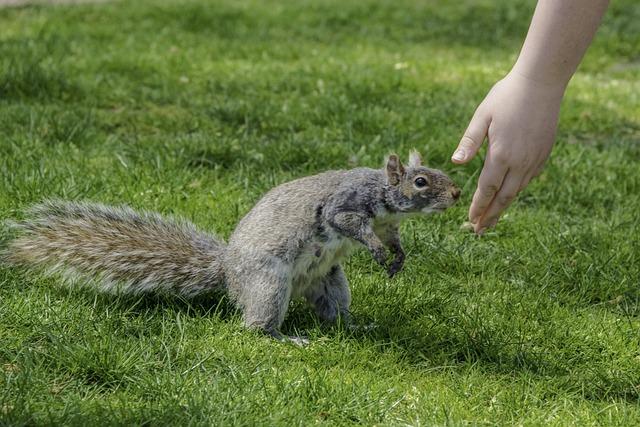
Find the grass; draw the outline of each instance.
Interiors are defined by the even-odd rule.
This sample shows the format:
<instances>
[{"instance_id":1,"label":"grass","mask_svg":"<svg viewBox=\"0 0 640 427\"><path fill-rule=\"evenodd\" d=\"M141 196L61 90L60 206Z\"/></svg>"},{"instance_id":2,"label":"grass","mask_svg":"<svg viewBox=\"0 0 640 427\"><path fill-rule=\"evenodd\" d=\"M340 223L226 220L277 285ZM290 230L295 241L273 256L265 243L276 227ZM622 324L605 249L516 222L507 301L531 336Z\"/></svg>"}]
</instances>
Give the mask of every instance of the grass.
<instances>
[{"instance_id":1,"label":"grass","mask_svg":"<svg viewBox=\"0 0 640 427\"><path fill-rule=\"evenodd\" d=\"M0 425L230 425L463 425L640 425L640 85L640 7L634 0L613 1L602 28L571 84L563 106L557 144L545 172L520 197L494 231L481 238L460 231L482 162L479 158L464 168L447 161L478 102L514 61L535 3L522 0L439 2L340 0L260 2L256 0L120 2L68 6L35 6L0 9L0 218L20 218L25 207L44 198L88 199L178 214L225 238L261 194L280 182L332 168L381 165L383 156L393 150L406 155L412 146L424 151L430 165L446 170L464 189L463 202L443 215L404 224L403 236L408 254L405 270L390 281L364 252L347 262L357 325L377 325L367 332L321 327L303 304L294 304L284 325L285 332L309 334L313 342L307 349L281 344L243 330L239 313L224 300L188 302L163 298L127 298L98 295L85 287L62 287L57 279L0 268Z\"/></svg>"}]
</instances>

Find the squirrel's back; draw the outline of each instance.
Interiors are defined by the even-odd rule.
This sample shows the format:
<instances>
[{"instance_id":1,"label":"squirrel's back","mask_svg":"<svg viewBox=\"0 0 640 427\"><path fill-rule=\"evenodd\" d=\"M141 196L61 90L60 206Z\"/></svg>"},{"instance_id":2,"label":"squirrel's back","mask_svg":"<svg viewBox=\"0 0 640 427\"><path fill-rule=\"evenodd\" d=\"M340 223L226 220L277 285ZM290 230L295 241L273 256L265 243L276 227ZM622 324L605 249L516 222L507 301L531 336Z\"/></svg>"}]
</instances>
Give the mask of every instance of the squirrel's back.
<instances>
[{"instance_id":1,"label":"squirrel's back","mask_svg":"<svg viewBox=\"0 0 640 427\"><path fill-rule=\"evenodd\" d=\"M344 186L348 189L361 189L367 186L380 187L383 179L381 171L367 168L357 168L348 170L334 170L297 179L277 186L264 195L239 223L230 239L231 249L250 247L272 255L297 255L296 248L300 247L317 232L321 210L326 201Z\"/></svg>"},{"instance_id":2,"label":"squirrel's back","mask_svg":"<svg viewBox=\"0 0 640 427\"><path fill-rule=\"evenodd\" d=\"M57 201L48 201L30 208L28 219L15 223L19 236L10 242L3 258L7 263L29 267L39 267L49 272L60 273L66 276L85 275L93 276L102 290L120 290L127 293L161 292L191 296L224 288L224 270L221 265L225 246L213 237L197 230L192 224L180 220L166 219L155 213L138 212L126 207L108 207L100 204Z\"/></svg>"}]
</instances>

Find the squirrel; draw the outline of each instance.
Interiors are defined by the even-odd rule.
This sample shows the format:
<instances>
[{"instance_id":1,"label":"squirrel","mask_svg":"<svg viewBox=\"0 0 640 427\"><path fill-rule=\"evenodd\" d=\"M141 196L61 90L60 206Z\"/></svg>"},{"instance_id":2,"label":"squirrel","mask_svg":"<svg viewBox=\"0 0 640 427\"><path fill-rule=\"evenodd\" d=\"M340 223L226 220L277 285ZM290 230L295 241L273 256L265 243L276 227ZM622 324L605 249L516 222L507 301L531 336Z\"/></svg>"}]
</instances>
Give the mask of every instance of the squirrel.
<instances>
[{"instance_id":1,"label":"squirrel","mask_svg":"<svg viewBox=\"0 0 640 427\"><path fill-rule=\"evenodd\" d=\"M334 322L340 317L348 319L351 296L347 279L340 263L357 246L364 246L391 277L401 270L405 259L399 233L399 222L407 216L440 212L453 205L460 196L460 190L444 172L423 166L419 152L412 151L406 168L395 153L388 156L382 169L363 168L329 171L291 181L270 189L240 221L226 244L183 220L165 218L155 213L135 211L127 207L111 207L90 202L46 201L31 208L25 220L13 224L19 233L7 245L2 258L9 265L41 269L50 274L92 277L100 290L128 293L166 293L189 297L216 291L226 291L241 310L245 327L260 330L276 338L286 339L279 331L292 298L304 297L323 322Z\"/></svg>"}]
</instances>

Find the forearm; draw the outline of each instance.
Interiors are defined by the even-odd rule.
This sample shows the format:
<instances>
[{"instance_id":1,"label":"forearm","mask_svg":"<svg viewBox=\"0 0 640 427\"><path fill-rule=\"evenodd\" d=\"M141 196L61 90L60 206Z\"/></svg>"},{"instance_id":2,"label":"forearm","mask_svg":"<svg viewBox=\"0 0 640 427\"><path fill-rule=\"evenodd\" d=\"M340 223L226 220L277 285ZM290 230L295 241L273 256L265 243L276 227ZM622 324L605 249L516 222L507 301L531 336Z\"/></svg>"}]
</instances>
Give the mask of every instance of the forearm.
<instances>
[{"instance_id":1,"label":"forearm","mask_svg":"<svg viewBox=\"0 0 640 427\"><path fill-rule=\"evenodd\" d=\"M514 66L513 71L535 82L546 85L558 86L564 88L571 78L591 41L608 6L609 0L539 0L526 38L518 59Z\"/></svg>"}]
</instances>

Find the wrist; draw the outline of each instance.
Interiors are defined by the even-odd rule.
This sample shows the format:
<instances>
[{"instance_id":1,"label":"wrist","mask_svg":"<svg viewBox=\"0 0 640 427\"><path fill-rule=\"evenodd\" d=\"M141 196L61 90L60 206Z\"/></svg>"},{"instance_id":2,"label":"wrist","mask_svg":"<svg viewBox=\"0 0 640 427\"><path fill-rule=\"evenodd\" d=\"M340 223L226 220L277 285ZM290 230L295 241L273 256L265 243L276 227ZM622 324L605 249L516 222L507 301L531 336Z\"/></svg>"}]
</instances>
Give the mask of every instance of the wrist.
<instances>
[{"instance_id":1,"label":"wrist","mask_svg":"<svg viewBox=\"0 0 640 427\"><path fill-rule=\"evenodd\" d=\"M509 74L520 80L527 81L529 85L533 86L538 90L542 90L546 92L558 94L561 98L563 96L571 77L567 78L560 76L549 75L522 64L518 61L514 65Z\"/></svg>"},{"instance_id":2,"label":"wrist","mask_svg":"<svg viewBox=\"0 0 640 427\"><path fill-rule=\"evenodd\" d=\"M559 101L561 101L564 95L569 80L561 79L562 78L554 79L548 78L528 72L528 70L523 69L516 64L505 78L512 79L525 86L535 92L546 97L555 98Z\"/></svg>"}]
</instances>

